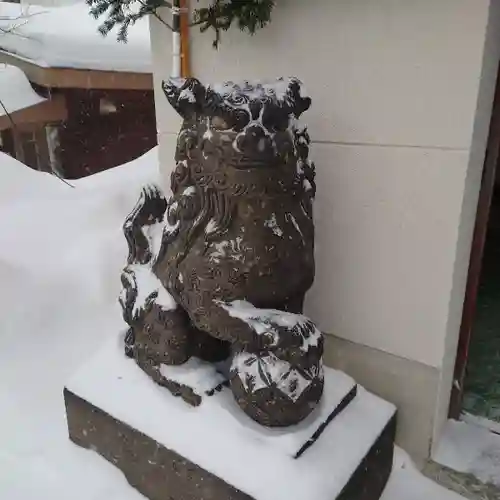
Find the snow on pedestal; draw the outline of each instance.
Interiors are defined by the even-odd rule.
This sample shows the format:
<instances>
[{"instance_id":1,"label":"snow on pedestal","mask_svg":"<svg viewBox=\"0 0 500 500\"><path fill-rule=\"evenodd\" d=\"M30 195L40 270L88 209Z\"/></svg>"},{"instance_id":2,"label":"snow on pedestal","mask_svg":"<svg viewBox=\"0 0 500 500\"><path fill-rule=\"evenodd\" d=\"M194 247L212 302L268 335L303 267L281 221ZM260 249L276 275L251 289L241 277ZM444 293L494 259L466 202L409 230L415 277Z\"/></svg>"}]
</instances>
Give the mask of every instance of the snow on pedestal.
<instances>
[{"instance_id":1,"label":"snow on pedestal","mask_svg":"<svg viewBox=\"0 0 500 500\"><path fill-rule=\"evenodd\" d=\"M142 440L145 436L159 447L175 454L173 469L179 471L179 461L194 464L209 475L207 481L191 479L197 475L191 471L186 483L195 482L197 488L205 488L202 498L252 498L258 500L330 500L347 497L341 495L381 435L391 427L395 413L395 407L359 387L355 397L324 429L319 438L298 458L293 458L304 444L309 441L355 384L349 376L331 369L325 369L325 392L320 407L299 425L287 428L271 429L260 426L242 412L227 389L204 398L200 406L192 407L152 382L132 360L125 357L116 339L106 345L70 379L65 390L70 435L75 442L93 448L125 471L130 482L140 488L133 476L133 468L140 469L141 478L153 473L145 469L136 449L146 447L128 437L126 429L137 431ZM100 424L92 419L95 414L101 415L99 421L115 422L123 427L118 433L126 442L136 465L124 468L120 466L121 457L114 453L105 453L90 435L98 436ZM231 487L232 493L224 497L209 492L210 476L215 476ZM91 412L80 418L77 414L83 406L89 406ZM157 466L156 460L148 460L150 470ZM177 498L197 498L191 494L184 493ZM362 495L355 498L371 499L379 497ZM162 476L168 475L162 463ZM104 434L108 438L111 433L108 427ZM390 471L392 456L391 450L388 467ZM174 492L164 492L175 499ZM160 498L149 494L142 490L150 498Z\"/></svg>"},{"instance_id":2,"label":"snow on pedestal","mask_svg":"<svg viewBox=\"0 0 500 500\"><path fill-rule=\"evenodd\" d=\"M207 395L222 387L226 381L226 377L218 371L215 365L199 359L195 357L191 357L188 361L181 365L170 365L162 364L160 367L161 374L169 380L191 388L195 394L202 396Z\"/></svg>"}]
</instances>

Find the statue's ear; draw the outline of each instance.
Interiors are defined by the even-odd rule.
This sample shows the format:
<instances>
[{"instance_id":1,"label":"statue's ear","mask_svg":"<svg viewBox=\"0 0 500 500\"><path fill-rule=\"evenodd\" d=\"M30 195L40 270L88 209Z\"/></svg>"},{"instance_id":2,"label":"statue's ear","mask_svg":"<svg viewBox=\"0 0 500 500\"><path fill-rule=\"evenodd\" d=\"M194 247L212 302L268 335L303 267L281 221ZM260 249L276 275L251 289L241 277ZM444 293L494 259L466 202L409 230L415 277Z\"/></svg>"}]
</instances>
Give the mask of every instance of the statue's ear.
<instances>
[{"instance_id":1,"label":"statue's ear","mask_svg":"<svg viewBox=\"0 0 500 500\"><path fill-rule=\"evenodd\" d=\"M167 81L162 81L162 88L169 102L176 111L185 119L187 119L201 112L205 101L206 90L202 83L195 78L171 78Z\"/></svg>"},{"instance_id":2,"label":"statue's ear","mask_svg":"<svg viewBox=\"0 0 500 500\"><path fill-rule=\"evenodd\" d=\"M286 93L286 100L289 107L291 113L298 119L302 113L308 110L311 104L311 100L310 97L304 95L303 87L301 81L296 78L290 78L288 83L288 87Z\"/></svg>"}]
</instances>

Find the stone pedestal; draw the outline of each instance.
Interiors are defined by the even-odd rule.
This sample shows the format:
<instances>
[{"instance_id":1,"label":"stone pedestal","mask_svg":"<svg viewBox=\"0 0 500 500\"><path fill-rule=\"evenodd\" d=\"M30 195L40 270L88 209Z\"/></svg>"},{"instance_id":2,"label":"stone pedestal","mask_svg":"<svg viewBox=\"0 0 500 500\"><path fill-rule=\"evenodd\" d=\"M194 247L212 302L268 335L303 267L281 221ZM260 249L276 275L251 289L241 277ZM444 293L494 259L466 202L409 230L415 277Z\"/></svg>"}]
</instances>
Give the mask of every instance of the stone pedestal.
<instances>
[{"instance_id":1,"label":"stone pedestal","mask_svg":"<svg viewBox=\"0 0 500 500\"><path fill-rule=\"evenodd\" d=\"M395 428L395 408L359 387L345 374L329 369L325 372L325 393L320 406L302 424L284 429L270 429L261 427L240 411L227 388L205 397L199 407L192 407L155 384L129 359L122 354L117 340L106 345L76 373L64 390L70 438L77 444L94 450L122 470L130 484L152 500L376 500L380 498L391 471Z\"/></svg>"}]
</instances>

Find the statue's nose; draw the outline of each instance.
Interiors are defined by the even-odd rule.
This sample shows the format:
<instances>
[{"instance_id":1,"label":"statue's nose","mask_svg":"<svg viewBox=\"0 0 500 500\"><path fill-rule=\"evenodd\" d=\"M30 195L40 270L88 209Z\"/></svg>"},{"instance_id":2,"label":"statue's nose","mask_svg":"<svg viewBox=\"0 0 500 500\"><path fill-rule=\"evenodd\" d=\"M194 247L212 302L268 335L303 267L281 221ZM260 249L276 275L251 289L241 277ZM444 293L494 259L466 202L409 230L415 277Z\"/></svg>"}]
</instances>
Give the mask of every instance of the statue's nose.
<instances>
[{"instance_id":1,"label":"statue's nose","mask_svg":"<svg viewBox=\"0 0 500 500\"><path fill-rule=\"evenodd\" d=\"M262 127L257 125L252 125L247 128L247 130L246 135L253 141L257 141L265 137L265 133Z\"/></svg>"},{"instance_id":2,"label":"statue's nose","mask_svg":"<svg viewBox=\"0 0 500 500\"><path fill-rule=\"evenodd\" d=\"M266 134L264 130L261 126L257 125L251 125L246 129L245 134L241 137L240 148L247 154L257 154L262 153L268 149L269 144L269 139Z\"/></svg>"}]
</instances>

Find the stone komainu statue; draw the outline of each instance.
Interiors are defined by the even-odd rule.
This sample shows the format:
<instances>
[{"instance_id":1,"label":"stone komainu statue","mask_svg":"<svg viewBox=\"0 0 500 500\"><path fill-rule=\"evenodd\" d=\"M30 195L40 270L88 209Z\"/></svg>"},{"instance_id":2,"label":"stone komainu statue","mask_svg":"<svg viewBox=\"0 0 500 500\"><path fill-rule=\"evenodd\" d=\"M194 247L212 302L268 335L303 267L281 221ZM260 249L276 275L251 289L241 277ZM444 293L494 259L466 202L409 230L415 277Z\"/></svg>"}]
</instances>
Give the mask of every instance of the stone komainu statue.
<instances>
[{"instance_id":1,"label":"stone komainu statue","mask_svg":"<svg viewBox=\"0 0 500 500\"><path fill-rule=\"evenodd\" d=\"M286 426L298 423L317 406L323 391L323 337L312 322L301 314L305 295L314 280L314 230L311 205L315 194L314 165L308 160L309 138L306 128L298 128L297 119L311 105L297 79L280 79L271 84L225 84L209 88L192 78L164 81L163 88L169 102L184 119L176 149L176 167L171 176L172 196L167 200L157 186L145 186L136 206L123 225L129 248L129 259L122 275L123 290L120 299L125 320L129 326L125 341L126 354L134 357L139 366L157 382L193 404L199 404L201 398L188 387L162 373L162 367L183 364L194 358L214 362L229 360L228 382L238 404L251 418L266 426Z\"/></svg>"}]
</instances>

